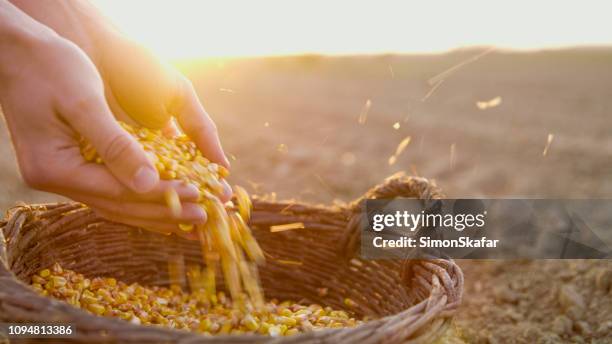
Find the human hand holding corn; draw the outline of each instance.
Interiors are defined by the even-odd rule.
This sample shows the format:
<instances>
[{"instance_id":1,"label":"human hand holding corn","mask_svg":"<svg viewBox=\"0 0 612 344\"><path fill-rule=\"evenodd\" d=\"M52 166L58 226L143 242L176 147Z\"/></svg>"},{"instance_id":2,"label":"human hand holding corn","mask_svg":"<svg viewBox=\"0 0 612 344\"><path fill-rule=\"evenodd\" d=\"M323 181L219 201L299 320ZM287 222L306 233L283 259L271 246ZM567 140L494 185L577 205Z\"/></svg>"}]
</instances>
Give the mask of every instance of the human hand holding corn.
<instances>
[{"instance_id":1,"label":"human hand holding corn","mask_svg":"<svg viewBox=\"0 0 612 344\"><path fill-rule=\"evenodd\" d=\"M26 183L37 189L57 193L87 204L97 212L112 220L163 232L178 231L178 223L203 223L207 215L197 203L198 187L174 180L160 180L157 170L137 141L117 124L116 118L135 121L141 124L172 129L170 118L174 115L181 126L207 158L227 168L228 162L222 150L214 124L201 105L189 81L157 60L153 55L126 39L114 29L86 3L60 1L51 3L26 0L16 0L17 7L5 0L0 0L0 100L15 149L20 169ZM89 163L80 155L79 138L86 138L99 153L105 165ZM165 194L168 189L174 189L183 206L181 212L175 215L166 205ZM221 201L226 201L231 191L222 181Z\"/></svg>"}]
</instances>

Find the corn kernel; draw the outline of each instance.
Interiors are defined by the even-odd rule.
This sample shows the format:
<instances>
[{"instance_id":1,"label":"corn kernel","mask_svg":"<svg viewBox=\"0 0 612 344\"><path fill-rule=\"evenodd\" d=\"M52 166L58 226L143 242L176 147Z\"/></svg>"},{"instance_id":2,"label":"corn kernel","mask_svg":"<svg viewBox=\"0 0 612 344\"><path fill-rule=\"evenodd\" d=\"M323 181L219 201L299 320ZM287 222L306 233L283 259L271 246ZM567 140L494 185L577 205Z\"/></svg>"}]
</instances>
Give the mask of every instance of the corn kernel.
<instances>
[{"instance_id":1,"label":"corn kernel","mask_svg":"<svg viewBox=\"0 0 612 344\"><path fill-rule=\"evenodd\" d=\"M60 276L52 276L51 279L52 283L53 281L53 286L58 287L58 288L61 287L65 286L67 282L66 279Z\"/></svg>"},{"instance_id":2,"label":"corn kernel","mask_svg":"<svg viewBox=\"0 0 612 344\"><path fill-rule=\"evenodd\" d=\"M273 325L275 326L270 326L268 330L268 334L271 336L277 336L281 335L281 331L282 333L280 326Z\"/></svg>"},{"instance_id":3,"label":"corn kernel","mask_svg":"<svg viewBox=\"0 0 612 344\"><path fill-rule=\"evenodd\" d=\"M281 316L276 319L277 321L277 323L282 324L289 326L294 326L297 324L297 320L296 319L285 316Z\"/></svg>"},{"instance_id":4,"label":"corn kernel","mask_svg":"<svg viewBox=\"0 0 612 344\"><path fill-rule=\"evenodd\" d=\"M255 319L251 314L247 314L242 321L244 326L245 326L251 331L256 331L259 327L259 325Z\"/></svg>"},{"instance_id":5,"label":"corn kernel","mask_svg":"<svg viewBox=\"0 0 612 344\"><path fill-rule=\"evenodd\" d=\"M33 284L34 283L41 284L41 285L46 283L46 280L44 278L37 275L33 275L31 279Z\"/></svg>"},{"instance_id":6,"label":"corn kernel","mask_svg":"<svg viewBox=\"0 0 612 344\"><path fill-rule=\"evenodd\" d=\"M186 232L190 232L193 231L194 227L194 225L192 224L179 224L179 229Z\"/></svg>"},{"instance_id":7,"label":"corn kernel","mask_svg":"<svg viewBox=\"0 0 612 344\"><path fill-rule=\"evenodd\" d=\"M182 210L182 206L178 194L174 188L168 188L165 192L164 194L166 203L168 207L171 211L172 215L177 218L180 217Z\"/></svg>"},{"instance_id":8,"label":"corn kernel","mask_svg":"<svg viewBox=\"0 0 612 344\"><path fill-rule=\"evenodd\" d=\"M352 307L357 307L357 303L351 299L349 298L345 298L344 300L344 304L349 307L354 308Z\"/></svg>"},{"instance_id":9,"label":"corn kernel","mask_svg":"<svg viewBox=\"0 0 612 344\"><path fill-rule=\"evenodd\" d=\"M299 330L296 328L290 328L292 329L288 329L285 333L286 336L294 335L299 333Z\"/></svg>"},{"instance_id":10,"label":"corn kernel","mask_svg":"<svg viewBox=\"0 0 612 344\"><path fill-rule=\"evenodd\" d=\"M115 287L117 284L117 280L114 278L107 278L106 281L107 285L113 287Z\"/></svg>"},{"instance_id":11,"label":"corn kernel","mask_svg":"<svg viewBox=\"0 0 612 344\"><path fill-rule=\"evenodd\" d=\"M89 311L90 310L93 313L97 315L101 315L105 313L106 309L105 307L100 304L94 303L87 305Z\"/></svg>"}]
</instances>

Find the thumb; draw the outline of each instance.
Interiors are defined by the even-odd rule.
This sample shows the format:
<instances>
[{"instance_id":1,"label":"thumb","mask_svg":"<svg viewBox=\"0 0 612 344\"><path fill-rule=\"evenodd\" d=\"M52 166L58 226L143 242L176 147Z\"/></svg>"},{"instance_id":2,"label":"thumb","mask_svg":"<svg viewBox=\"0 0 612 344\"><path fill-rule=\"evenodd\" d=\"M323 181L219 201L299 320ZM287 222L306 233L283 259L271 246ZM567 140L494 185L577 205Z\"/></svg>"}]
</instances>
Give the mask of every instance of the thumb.
<instances>
[{"instance_id":1,"label":"thumb","mask_svg":"<svg viewBox=\"0 0 612 344\"><path fill-rule=\"evenodd\" d=\"M138 142L120 126L112 114L103 96L96 96L81 102L67 111L68 120L75 130L91 143L113 175L123 184L137 193L145 193L152 190L159 181L159 176L157 171Z\"/></svg>"}]
</instances>

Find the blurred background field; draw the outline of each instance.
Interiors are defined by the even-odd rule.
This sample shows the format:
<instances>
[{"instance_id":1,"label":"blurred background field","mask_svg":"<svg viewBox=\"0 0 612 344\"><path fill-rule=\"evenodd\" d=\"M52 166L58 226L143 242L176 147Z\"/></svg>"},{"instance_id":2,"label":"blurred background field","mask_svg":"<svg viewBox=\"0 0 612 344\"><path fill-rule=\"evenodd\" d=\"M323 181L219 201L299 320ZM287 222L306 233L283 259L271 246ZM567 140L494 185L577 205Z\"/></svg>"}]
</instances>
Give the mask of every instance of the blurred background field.
<instances>
[{"instance_id":1,"label":"blurred background field","mask_svg":"<svg viewBox=\"0 0 612 344\"><path fill-rule=\"evenodd\" d=\"M452 198L473 197L612 198L612 49L592 48L529 52L493 51L441 78L441 82L431 84L431 78L482 53L484 49L471 48L437 55L307 56L218 59L183 61L176 64L193 82L205 106L218 125L225 150L232 156L232 182L243 185L253 194L275 193L278 199L293 198L310 202L350 201L394 172L403 171L433 179ZM611 268L609 261L539 261L518 263L509 269L507 262L461 262L466 271L467 290L465 306L458 319L460 337L469 342L502 342L508 338L529 342L531 338L557 340L610 340L605 333L612 328ZM56 200L60 197L29 190L20 179L4 125L1 134L0 206L5 210L18 201L33 202ZM584 308L579 312L558 299L567 284L584 300L575 307ZM388 160L407 136L411 141L391 166Z\"/></svg>"},{"instance_id":2,"label":"blurred background field","mask_svg":"<svg viewBox=\"0 0 612 344\"><path fill-rule=\"evenodd\" d=\"M394 172L405 171L434 179L450 197L550 197L604 198L612 196L612 50L596 48L525 53L495 51L451 73L438 86L427 83L432 77L479 54L483 50L469 49L438 55L396 55L345 57L306 56L184 61L176 65L192 80L206 108L218 125L225 149L232 157L232 181L243 185L255 193L276 192L279 198L296 198L312 202L349 201ZM36 201L49 197L26 189L19 179L5 128L2 132L2 207L6 208L17 200ZM410 136L409 144L393 165L388 162L401 140ZM476 104L496 99L500 101L497 106L481 109ZM544 157L549 134L552 140ZM367 112L363 125L357 120Z\"/></svg>"}]
</instances>

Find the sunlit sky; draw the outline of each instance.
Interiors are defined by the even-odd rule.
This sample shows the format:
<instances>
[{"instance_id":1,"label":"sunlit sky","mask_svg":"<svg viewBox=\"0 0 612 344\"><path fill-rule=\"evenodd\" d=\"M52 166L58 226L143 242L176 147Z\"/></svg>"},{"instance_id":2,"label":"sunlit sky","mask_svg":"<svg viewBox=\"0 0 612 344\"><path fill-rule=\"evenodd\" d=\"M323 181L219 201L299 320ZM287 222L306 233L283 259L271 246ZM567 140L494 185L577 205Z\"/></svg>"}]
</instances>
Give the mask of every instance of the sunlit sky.
<instances>
[{"instance_id":1,"label":"sunlit sky","mask_svg":"<svg viewBox=\"0 0 612 344\"><path fill-rule=\"evenodd\" d=\"M435 52L476 45L491 45L516 49L532 49L584 45L607 45L612 43L612 1L475 0L365 1L315 0L292 1L288 0L254 0L248 1L226 0L211 1L205 0L94 0L95 4L127 34L166 58L278 55L308 53L334 54Z\"/></svg>"}]
</instances>

